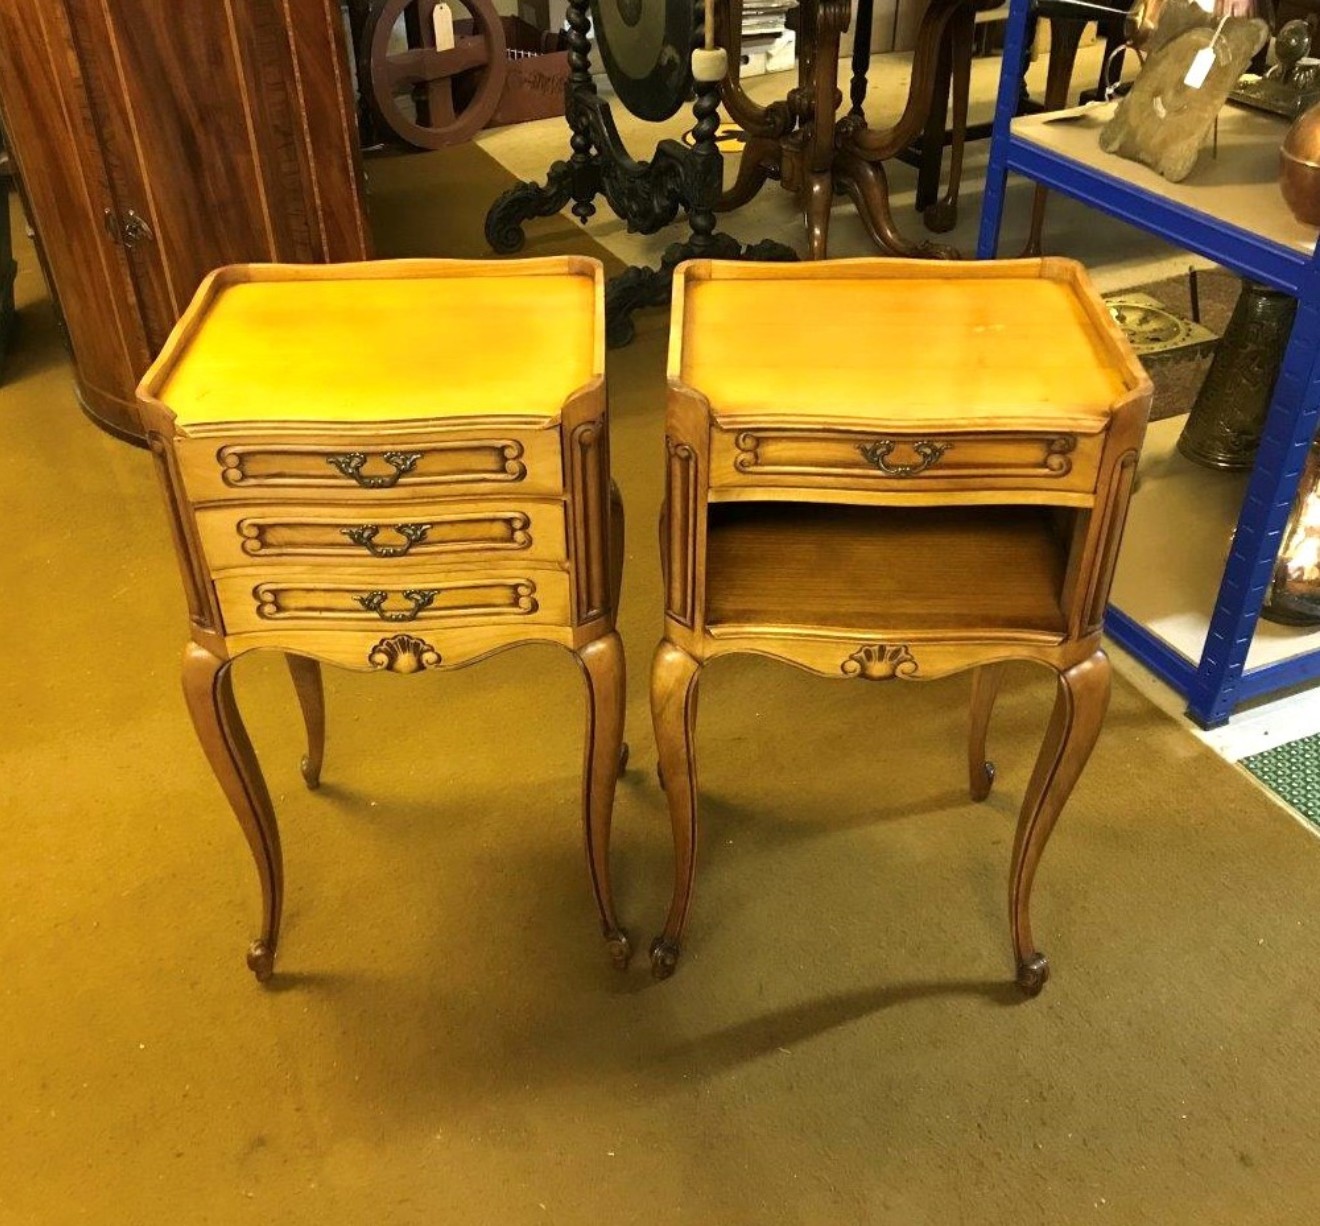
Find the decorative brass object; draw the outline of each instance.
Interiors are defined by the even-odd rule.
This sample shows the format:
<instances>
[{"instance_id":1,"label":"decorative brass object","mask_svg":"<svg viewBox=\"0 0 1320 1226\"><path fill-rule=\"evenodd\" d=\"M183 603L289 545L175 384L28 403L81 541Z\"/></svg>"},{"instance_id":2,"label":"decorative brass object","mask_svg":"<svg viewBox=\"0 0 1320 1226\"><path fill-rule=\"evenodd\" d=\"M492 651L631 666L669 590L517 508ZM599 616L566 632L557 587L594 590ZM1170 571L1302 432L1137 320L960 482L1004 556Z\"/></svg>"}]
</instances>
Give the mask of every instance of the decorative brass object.
<instances>
[{"instance_id":1,"label":"decorative brass object","mask_svg":"<svg viewBox=\"0 0 1320 1226\"><path fill-rule=\"evenodd\" d=\"M383 606L389 595L387 591L380 590L372 591L354 598L364 609L376 613L383 621L402 622L415 620L423 610L430 606L439 593L439 589L410 589L402 592L402 596L411 603L411 609L396 611L386 611Z\"/></svg>"},{"instance_id":2,"label":"decorative brass object","mask_svg":"<svg viewBox=\"0 0 1320 1226\"><path fill-rule=\"evenodd\" d=\"M1293 625L1320 625L1320 443L1312 443L1290 515L1282 537L1282 544L1260 614L1269 621Z\"/></svg>"},{"instance_id":3,"label":"decorative brass object","mask_svg":"<svg viewBox=\"0 0 1320 1226\"><path fill-rule=\"evenodd\" d=\"M379 525L361 525L341 528L340 532L355 544L362 546L373 556L380 558L394 558L405 556L415 545L424 541L432 526L431 524L407 523L394 525L394 531L404 538L404 545L377 545L374 538L381 532Z\"/></svg>"},{"instance_id":4,"label":"decorative brass object","mask_svg":"<svg viewBox=\"0 0 1320 1226\"><path fill-rule=\"evenodd\" d=\"M1229 100L1240 105L1294 120L1320 99L1320 75L1314 61L1302 62L1311 50L1311 29L1305 20L1296 19L1283 24L1274 40L1275 64L1263 77L1245 73L1229 95Z\"/></svg>"},{"instance_id":5,"label":"decorative brass object","mask_svg":"<svg viewBox=\"0 0 1320 1226\"><path fill-rule=\"evenodd\" d=\"M374 668L406 675L439 666L442 661L441 655L427 641L404 633L379 641L368 654L368 661Z\"/></svg>"},{"instance_id":6,"label":"decorative brass object","mask_svg":"<svg viewBox=\"0 0 1320 1226\"><path fill-rule=\"evenodd\" d=\"M1197 321L1183 317L1152 296L1141 292L1125 291L1105 296L1106 306L1140 358L1144 360L1174 353L1187 357L1212 350L1218 339L1217 335Z\"/></svg>"},{"instance_id":7,"label":"decorative brass object","mask_svg":"<svg viewBox=\"0 0 1320 1226\"><path fill-rule=\"evenodd\" d=\"M1280 166L1279 177L1281 193L1293 216L1303 224L1320 226L1320 105L1315 105L1295 121L1286 136L1280 151Z\"/></svg>"},{"instance_id":8,"label":"decorative brass object","mask_svg":"<svg viewBox=\"0 0 1320 1226\"><path fill-rule=\"evenodd\" d=\"M383 453L382 458L394 471L390 474L375 476L363 475L362 470L369 458L364 452L355 452L326 456L326 462L335 468L342 474L354 480L360 487L374 489L392 488L406 474L413 470L422 457L421 453L409 453L390 451Z\"/></svg>"},{"instance_id":9,"label":"decorative brass object","mask_svg":"<svg viewBox=\"0 0 1320 1226\"><path fill-rule=\"evenodd\" d=\"M1178 450L1189 459L1206 466L1223 469L1250 469L1254 462L1278 372L1291 330L1297 304L1291 295L1245 278L1238 301L1178 442Z\"/></svg>"},{"instance_id":10,"label":"decorative brass object","mask_svg":"<svg viewBox=\"0 0 1320 1226\"><path fill-rule=\"evenodd\" d=\"M889 645L879 643L863 646L848 656L841 665L841 673L847 677L858 677L868 680L884 680L894 678L911 678L917 676L918 664L906 644Z\"/></svg>"},{"instance_id":11,"label":"decorative brass object","mask_svg":"<svg viewBox=\"0 0 1320 1226\"><path fill-rule=\"evenodd\" d=\"M951 447L952 443L923 439L912 443L912 449L920 458L918 462L909 464L890 464L887 459L899 444L899 440L884 438L858 447L859 452L868 462L887 475L902 478L915 476L933 466Z\"/></svg>"}]
</instances>

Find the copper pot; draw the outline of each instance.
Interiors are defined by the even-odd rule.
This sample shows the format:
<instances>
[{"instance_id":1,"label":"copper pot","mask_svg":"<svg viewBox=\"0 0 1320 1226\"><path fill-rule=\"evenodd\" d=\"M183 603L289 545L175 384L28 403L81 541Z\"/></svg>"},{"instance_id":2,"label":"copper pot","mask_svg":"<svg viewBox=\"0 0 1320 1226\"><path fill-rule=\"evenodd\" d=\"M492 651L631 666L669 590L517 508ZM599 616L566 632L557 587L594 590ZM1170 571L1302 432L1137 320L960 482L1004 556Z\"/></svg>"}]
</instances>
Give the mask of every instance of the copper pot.
<instances>
[{"instance_id":1,"label":"copper pot","mask_svg":"<svg viewBox=\"0 0 1320 1226\"><path fill-rule=\"evenodd\" d=\"M1320 227L1320 103L1301 115L1289 129L1281 148L1279 181L1283 197L1294 216L1300 223Z\"/></svg>"}]
</instances>

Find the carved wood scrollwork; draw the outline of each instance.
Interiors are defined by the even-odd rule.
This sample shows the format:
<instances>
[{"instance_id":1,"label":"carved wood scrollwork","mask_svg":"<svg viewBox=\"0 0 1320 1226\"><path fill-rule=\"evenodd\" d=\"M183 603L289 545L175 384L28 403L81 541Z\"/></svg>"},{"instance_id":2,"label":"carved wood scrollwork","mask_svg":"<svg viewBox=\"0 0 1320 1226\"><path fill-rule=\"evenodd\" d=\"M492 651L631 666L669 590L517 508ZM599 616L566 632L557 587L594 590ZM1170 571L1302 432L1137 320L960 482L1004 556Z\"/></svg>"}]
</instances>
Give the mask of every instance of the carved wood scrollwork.
<instances>
[{"instance_id":1,"label":"carved wood scrollwork","mask_svg":"<svg viewBox=\"0 0 1320 1226\"><path fill-rule=\"evenodd\" d=\"M688 444L667 436L667 497L668 519L666 604L668 615L689 628L694 625L696 587L694 537L697 509L697 459L693 448Z\"/></svg>"},{"instance_id":2,"label":"carved wood scrollwork","mask_svg":"<svg viewBox=\"0 0 1320 1226\"><path fill-rule=\"evenodd\" d=\"M931 473L932 478L1005 480L1010 479L1063 478L1071 472L1078 441L1075 435L1050 435L1022 432L985 432L959 436L956 440L886 435L857 443L856 436L840 431L786 430L744 430L735 435L734 469L740 473L768 477L832 476L850 478L865 472L901 479ZM941 464L945 456L956 449L955 459Z\"/></svg>"},{"instance_id":3,"label":"carved wood scrollwork","mask_svg":"<svg viewBox=\"0 0 1320 1226\"><path fill-rule=\"evenodd\" d=\"M367 655L368 662L373 668L405 675L436 667L443 661L440 653L424 640L413 635L402 634L380 640Z\"/></svg>"},{"instance_id":4,"label":"carved wood scrollwork","mask_svg":"<svg viewBox=\"0 0 1320 1226\"><path fill-rule=\"evenodd\" d=\"M569 454L571 495L569 509L572 521L574 573L574 598L577 623L585 623L601 615L608 610L610 592L607 545L604 530L608 516L607 467L605 452L607 437L605 421L601 418L578 425L570 433Z\"/></svg>"},{"instance_id":5,"label":"carved wood scrollwork","mask_svg":"<svg viewBox=\"0 0 1320 1226\"><path fill-rule=\"evenodd\" d=\"M230 487L246 485L293 485L329 488L341 485L344 477L364 488L378 489L391 488L408 478L420 476L414 471L428 455L462 456L470 462L451 471L427 473L420 478L427 483L486 481L518 482L527 477L523 445L516 439L466 439L427 444L421 452L371 452L329 453L323 448L275 444L238 444L222 446L215 454L223 482ZM367 477L362 470L378 456L385 472Z\"/></svg>"},{"instance_id":6,"label":"carved wood scrollwork","mask_svg":"<svg viewBox=\"0 0 1320 1226\"><path fill-rule=\"evenodd\" d=\"M847 677L859 677L866 680L906 679L918 676L918 663L906 644L895 644L889 645L878 643L863 646L845 658L841 666L841 673Z\"/></svg>"},{"instance_id":7,"label":"carved wood scrollwork","mask_svg":"<svg viewBox=\"0 0 1320 1226\"><path fill-rule=\"evenodd\" d=\"M1052 437L1048 442L1044 466L1050 473L1061 476L1070 473L1072 466L1071 453L1075 450L1077 441L1074 435Z\"/></svg>"}]
</instances>

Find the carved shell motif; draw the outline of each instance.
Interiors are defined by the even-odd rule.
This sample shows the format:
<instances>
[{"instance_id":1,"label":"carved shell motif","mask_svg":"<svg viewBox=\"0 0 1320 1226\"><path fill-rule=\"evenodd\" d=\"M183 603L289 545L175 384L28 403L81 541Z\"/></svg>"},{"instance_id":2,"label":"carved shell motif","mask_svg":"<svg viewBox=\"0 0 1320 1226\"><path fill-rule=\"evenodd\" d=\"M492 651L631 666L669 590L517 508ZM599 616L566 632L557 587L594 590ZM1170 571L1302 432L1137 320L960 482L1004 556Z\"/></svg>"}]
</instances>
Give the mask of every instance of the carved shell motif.
<instances>
[{"instance_id":1,"label":"carved shell motif","mask_svg":"<svg viewBox=\"0 0 1320 1226\"><path fill-rule=\"evenodd\" d=\"M373 668L402 674L409 674L438 666L441 662L440 653L424 640L412 635L402 634L380 640L372 649L368 656L368 662Z\"/></svg>"},{"instance_id":2,"label":"carved shell motif","mask_svg":"<svg viewBox=\"0 0 1320 1226\"><path fill-rule=\"evenodd\" d=\"M845 677L860 677L867 680L882 680L894 678L910 678L918 675L918 664L905 644L873 644L862 646L843 661L841 671Z\"/></svg>"}]
</instances>

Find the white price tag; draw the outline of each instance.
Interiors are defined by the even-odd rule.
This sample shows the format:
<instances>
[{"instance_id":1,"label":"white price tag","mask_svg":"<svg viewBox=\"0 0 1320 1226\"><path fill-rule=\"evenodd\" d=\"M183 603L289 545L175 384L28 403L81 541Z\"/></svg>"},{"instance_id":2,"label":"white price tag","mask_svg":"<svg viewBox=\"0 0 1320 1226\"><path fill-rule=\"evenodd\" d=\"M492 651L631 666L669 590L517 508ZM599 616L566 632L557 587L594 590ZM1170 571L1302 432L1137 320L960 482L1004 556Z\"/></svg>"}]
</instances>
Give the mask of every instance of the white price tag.
<instances>
[{"instance_id":1,"label":"white price tag","mask_svg":"<svg viewBox=\"0 0 1320 1226\"><path fill-rule=\"evenodd\" d=\"M448 4L440 4L433 10L433 25L436 50L448 50L454 48L455 44L454 24L452 10Z\"/></svg>"},{"instance_id":2,"label":"white price tag","mask_svg":"<svg viewBox=\"0 0 1320 1226\"><path fill-rule=\"evenodd\" d=\"M1184 79L1184 84L1193 89L1198 89L1202 87L1210 71L1216 63L1216 56L1213 46L1208 46L1198 51L1193 58Z\"/></svg>"}]
</instances>

